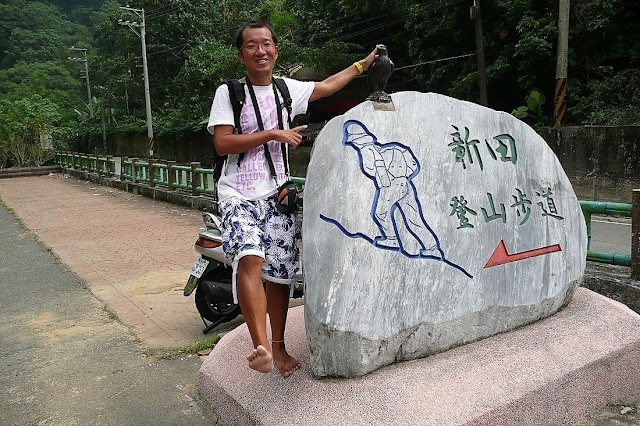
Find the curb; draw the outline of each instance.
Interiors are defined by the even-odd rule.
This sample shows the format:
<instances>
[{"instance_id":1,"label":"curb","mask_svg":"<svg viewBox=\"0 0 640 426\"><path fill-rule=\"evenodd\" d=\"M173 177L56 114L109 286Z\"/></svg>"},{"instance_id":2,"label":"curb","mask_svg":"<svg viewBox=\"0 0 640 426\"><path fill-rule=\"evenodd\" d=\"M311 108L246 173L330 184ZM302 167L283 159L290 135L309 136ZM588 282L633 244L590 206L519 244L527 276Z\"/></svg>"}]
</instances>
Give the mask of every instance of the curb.
<instances>
[{"instance_id":1,"label":"curb","mask_svg":"<svg viewBox=\"0 0 640 426\"><path fill-rule=\"evenodd\" d=\"M581 286L626 305L632 310L640 314L640 281L633 280L630 276L630 268L622 266L608 265L588 261L584 274L584 278Z\"/></svg>"},{"instance_id":2,"label":"curb","mask_svg":"<svg viewBox=\"0 0 640 426\"><path fill-rule=\"evenodd\" d=\"M18 168L0 169L0 179L5 178L46 175L50 173L58 173L62 171L61 166L57 165L55 166L26 167Z\"/></svg>"}]
</instances>

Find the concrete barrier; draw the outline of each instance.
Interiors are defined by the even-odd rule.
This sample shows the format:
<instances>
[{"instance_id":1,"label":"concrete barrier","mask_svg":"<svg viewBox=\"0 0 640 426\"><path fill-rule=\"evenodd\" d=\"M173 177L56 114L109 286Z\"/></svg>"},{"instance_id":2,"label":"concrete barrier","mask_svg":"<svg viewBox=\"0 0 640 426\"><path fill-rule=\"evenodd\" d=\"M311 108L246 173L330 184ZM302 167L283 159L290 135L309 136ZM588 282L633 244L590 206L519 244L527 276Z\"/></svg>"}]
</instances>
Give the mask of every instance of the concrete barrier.
<instances>
[{"instance_id":1,"label":"concrete barrier","mask_svg":"<svg viewBox=\"0 0 640 426\"><path fill-rule=\"evenodd\" d=\"M46 175L50 173L58 173L61 171L61 167L58 165L53 166L28 167L4 169L0 169L0 179L5 178L20 177L27 176L31 176Z\"/></svg>"}]
</instances>

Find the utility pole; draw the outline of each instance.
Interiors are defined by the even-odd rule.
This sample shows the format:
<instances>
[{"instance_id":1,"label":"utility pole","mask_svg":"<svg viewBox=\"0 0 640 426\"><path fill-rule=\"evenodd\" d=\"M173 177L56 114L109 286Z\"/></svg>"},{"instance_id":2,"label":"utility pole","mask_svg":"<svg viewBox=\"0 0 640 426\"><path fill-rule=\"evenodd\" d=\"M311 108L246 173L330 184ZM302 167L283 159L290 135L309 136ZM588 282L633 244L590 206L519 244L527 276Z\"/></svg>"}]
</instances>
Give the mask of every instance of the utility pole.
<instances>
[{"instance_id":1,"label":"utility pole","mask_svg":"<svg viewBox=\"0 0 640 426\"><path fill-rule=\"evenodd\" d=\"M103 149L105 156L107 153L107 148L106 127L105 123L104 104L104 96L103 98L104 91L104 87L102 86L97 86L98 89L100 89L100 95L101 115L102 133Z\"/></svg>"},{"instance_id":2,"label":"utility pole","mask_svg":"<svg viewBox=\"0 0 640 426\"><path fill-rule=\"evenodd\" d=\"M149 154L152 159L154 156L154 142L151 107L149 84L145 36L146 36L144 9L136 9L124 6L119 8L125 10L132 11L141 19L142 23L118 20L118 24L129 27L141 40L142 46L143 76L144 74L145 101L146 105L147 130L149 143Z\"/></svg>"},{"instance_id":3,"label":"utility pole","mask_svg":"<svg viewBox=\"0 0 640 426\"><path fill-rule=\"evenodd\" d=\"M87 89L88 95L88 104L89 108L90 118L93 118L94 115L92 99L90 82L89 81L88 60L87 49L81 48L77 48L71 45L70 50L83 52L84 56L83 58L72 57L68 57L69 60L77 62L83 62L85 70L83 77L85 78L86 82Z\"/></svg>"},{"instance_id":4,"label":"utility pole","mask_svg":"<svg viewBox=\"0 0 640 426\"><path fill-rule=\"evenodd\" d=\"M570 13L570 0L559 0L558 35L557 57L556 76L556 85L554 97L554 127L563 127L565 123L566 106L568 57L569 11Z\"/></svg>"},{"instance_id":5,"label":"utility pole","mask_svg":"<svg viewBox=\"0 0 640 426\"><path fill-rule=\"evenodd\" d=\"M481 15L480 0L474 0L474 4L470 10L470 19L475 22L476 53L478 70L478 79L480 100L480 104L484 106L488 106L487 92L486 71L484 54L482 22Z\"/></svg>"}]
</instances>

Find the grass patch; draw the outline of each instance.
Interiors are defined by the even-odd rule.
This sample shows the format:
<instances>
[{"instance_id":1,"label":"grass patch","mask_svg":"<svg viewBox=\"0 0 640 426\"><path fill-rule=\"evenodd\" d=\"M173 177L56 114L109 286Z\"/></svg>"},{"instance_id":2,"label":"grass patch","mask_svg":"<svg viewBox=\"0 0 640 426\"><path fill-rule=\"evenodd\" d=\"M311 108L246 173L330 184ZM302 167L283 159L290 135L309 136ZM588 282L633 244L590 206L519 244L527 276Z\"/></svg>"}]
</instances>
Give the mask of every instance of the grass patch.
<instances>
[{"instance_id":1,"label":"grass patch","mask_svg":"<svg viewBox=\"0 0 640 426\"><path fill-rule=\"evenodd\" d=\"M228 328L217 332L212 336L189 345L170 351L164 348L154 351L153 355L161 359L169 359L179 357L185 355L190 355L198 353L200 351L212 348L217 344L223 335L230 331Z\"/></svg>"}]
</instances>

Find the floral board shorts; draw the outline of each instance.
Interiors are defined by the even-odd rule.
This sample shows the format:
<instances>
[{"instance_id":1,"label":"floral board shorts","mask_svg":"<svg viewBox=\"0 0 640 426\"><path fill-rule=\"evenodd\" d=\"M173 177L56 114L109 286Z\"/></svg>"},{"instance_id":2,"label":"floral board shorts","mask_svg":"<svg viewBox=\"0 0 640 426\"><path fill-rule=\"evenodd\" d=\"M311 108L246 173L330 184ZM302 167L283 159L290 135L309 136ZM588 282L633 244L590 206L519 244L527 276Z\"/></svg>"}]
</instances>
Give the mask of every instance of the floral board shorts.
<instances>
[{"instance_id":1,"label":"floral board shorts","mask_svg":"<svg viewBox=\"0 0 640 426\"><path fill-rule=\"evenodd\" d=\"M222 201L219 206L223 224L223 247L225 255L234 265L234 279L237 269L237 262L246 255L255 255L263 258L262 274L263 278L269 281L282 284L291 284L295 281L294 277L299 268L299 242L301 238L300 226L296 214L282 214L275 208L276 194L265 200L249 201L234 197Z\"/></svg>"}]
</instances>

